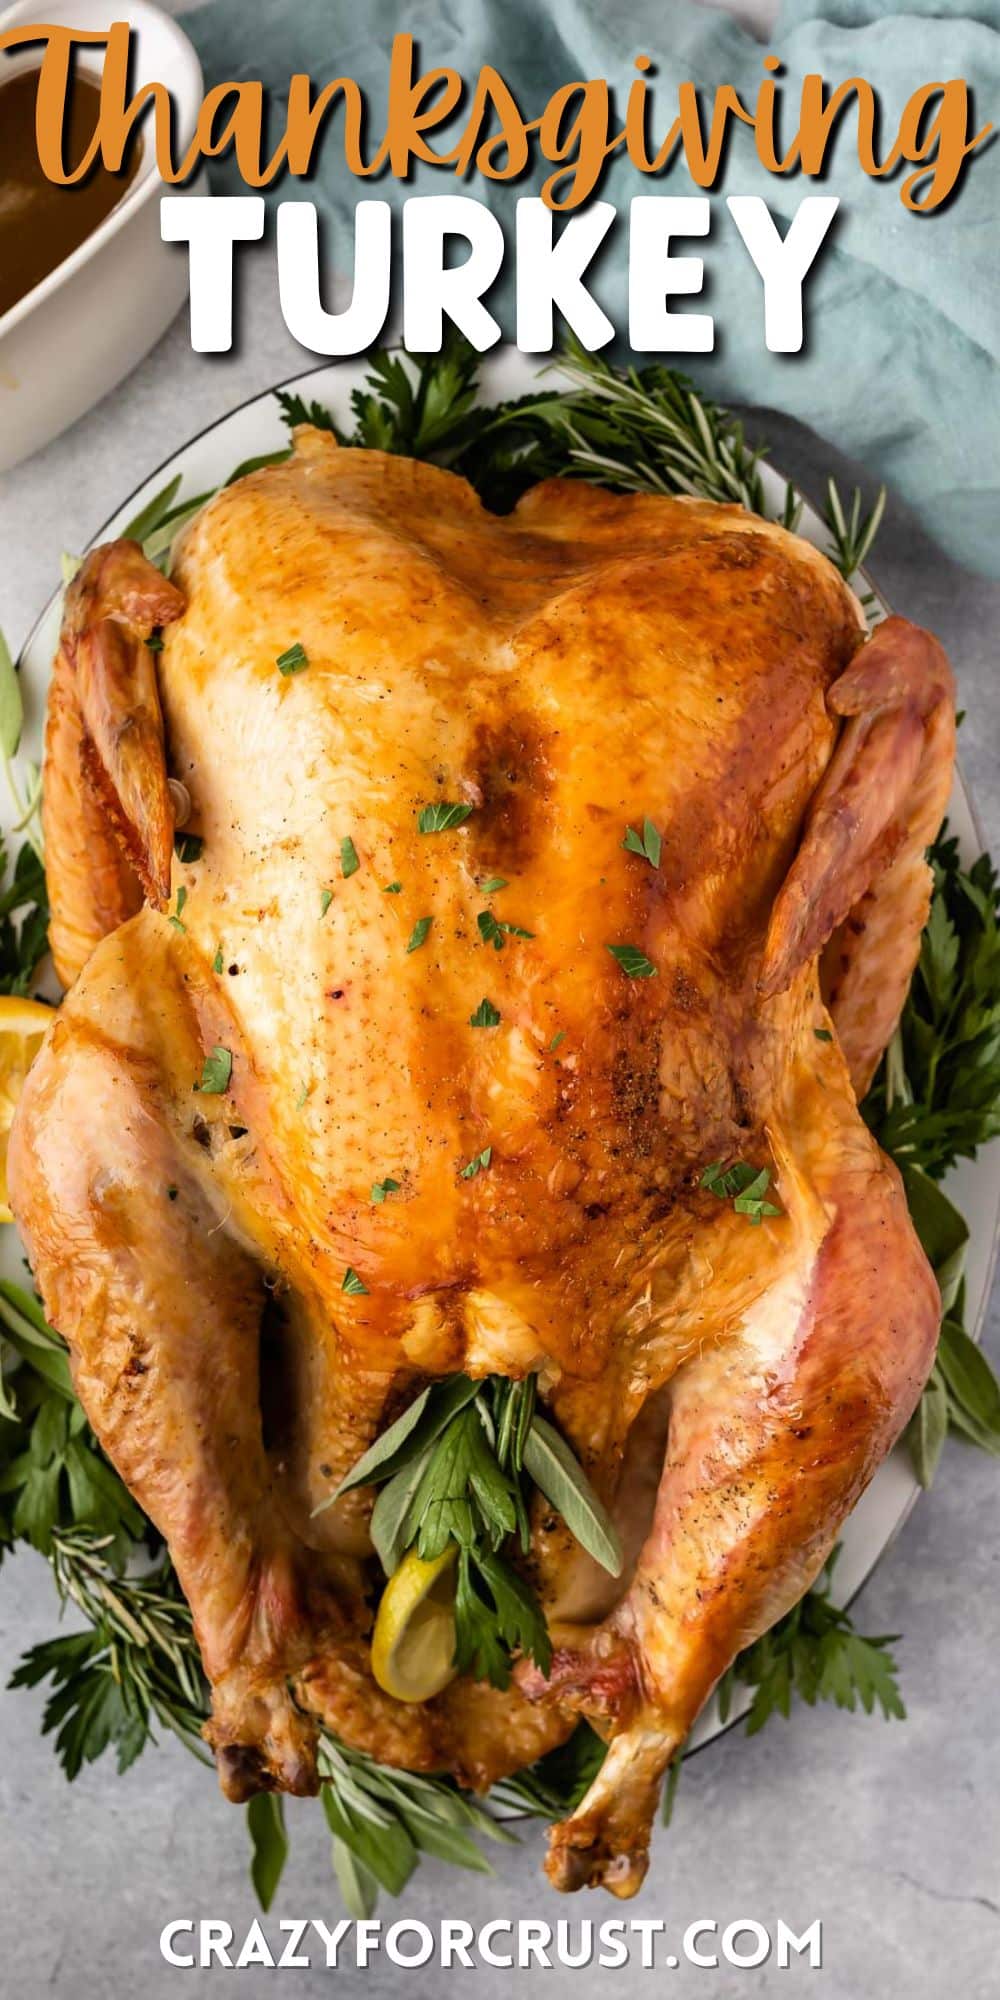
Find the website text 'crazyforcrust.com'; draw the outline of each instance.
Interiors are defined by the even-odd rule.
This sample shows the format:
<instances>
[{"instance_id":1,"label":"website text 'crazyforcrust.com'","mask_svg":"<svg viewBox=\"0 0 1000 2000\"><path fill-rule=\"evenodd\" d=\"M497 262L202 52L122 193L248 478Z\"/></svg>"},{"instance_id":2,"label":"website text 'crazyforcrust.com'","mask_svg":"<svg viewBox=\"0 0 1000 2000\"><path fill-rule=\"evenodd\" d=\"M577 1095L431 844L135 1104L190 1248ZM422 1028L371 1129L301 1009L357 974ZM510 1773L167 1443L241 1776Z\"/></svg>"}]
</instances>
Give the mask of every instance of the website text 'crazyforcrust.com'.
<instances>
[{"instance_id":1,"label":"website text 'crazyforcrust.com'","mask_svg":"<svg viewBox=\"0 0 1000 2000\"><path fill-rule=\"evenodd\" d=\"M182 1969L263 1965L277 1970L324 1966L329 1969L364 1968L381 1957L405 1971L429 1965L521 1969L533 1966L672 1969L684 1966L753 1968L769 1963L782 1970L798 1959L817 1970L822 1964L822 1923L818 1918L796 1930L781 1918L769 1925L748 1917L723 1923L711 1918L694 1919L682 1931L660 1918L581 1920L500 1919L476 1927L467 1920L444 1918L432 1925L416 1919L342 1919L330 1927L319 1917L274 1920L265 1926L256 1918L241 1935L225 1920L181 1918L167 1922L160 1933L160 1954L169 1965Z\"/></svg>"}]
</instances>

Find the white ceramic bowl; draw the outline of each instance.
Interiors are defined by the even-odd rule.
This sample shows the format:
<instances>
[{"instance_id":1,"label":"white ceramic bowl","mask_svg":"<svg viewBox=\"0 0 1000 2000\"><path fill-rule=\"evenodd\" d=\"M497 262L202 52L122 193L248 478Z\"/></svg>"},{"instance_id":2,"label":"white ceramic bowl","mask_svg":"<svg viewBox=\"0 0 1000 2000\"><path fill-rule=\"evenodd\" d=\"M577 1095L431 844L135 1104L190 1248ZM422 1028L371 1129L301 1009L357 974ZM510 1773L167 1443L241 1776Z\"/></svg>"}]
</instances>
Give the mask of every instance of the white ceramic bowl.
<instances>
[{"instance_id":1,"label":"white ceramic bowl","mask_svg":"<svg viewBox=\"0 0 1000 2000\"><path fill-rule=\"evenodd\" d=\"M122 200L79 247L0 318L0 471L6 470L56 436L118 383L148 351L179 310L187 293L187 253L160 240L159 181L147 120L140 170ZM131 0L126 14L134 31L134 90L153 80L164 83L175 101L182 147L193 132L203 89L200 65L192 45L179 26L146 0ZM111 0L19 0L0 15L0 32L39 20L103 33L124 11ZM0 54L0 80L39 65L40 47ZM101 50L82 54L82 67L98 73Z\"/></svg>"}]
</instances>

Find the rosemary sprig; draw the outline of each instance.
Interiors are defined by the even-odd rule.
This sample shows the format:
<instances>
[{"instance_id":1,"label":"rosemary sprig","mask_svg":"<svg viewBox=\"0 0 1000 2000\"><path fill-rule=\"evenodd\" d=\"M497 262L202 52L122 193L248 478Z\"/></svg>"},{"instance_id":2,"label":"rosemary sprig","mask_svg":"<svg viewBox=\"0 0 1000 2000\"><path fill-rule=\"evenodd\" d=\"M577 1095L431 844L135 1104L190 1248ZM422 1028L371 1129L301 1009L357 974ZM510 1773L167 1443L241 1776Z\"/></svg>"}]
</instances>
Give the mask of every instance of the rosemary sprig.
<instances>
[{"instance_id":1,"label":"rosemary sprig","mask_svg":"<svg viewBox=\"0 0 1000 2000\"><path fill-rule=\"evenodd\" d=\"M833 545L832 560L849 582L862 566L871 550L883 519L887 497L885 485L880 487L873 507L867 516L863 515L861 489L854 488L851 500L846 510L833 477L827 481L827 502L823 518Z\"/></svg>"},{"instance_id":2,"label":"rosemary sprig","mask_svg":"<svg viewBox=\"0 0 1000 2000\"><path fill-rule=\"evenodd\" d=\"M113 1567L113 1538L68 1525L53 1530L49 1557L61 1602L71 1601L86 1619L87 1630L63 1635L29 1649L12 1677L10 1687L34 1686L47 1679L54 1684L44 1712L43 1733L56 1732L56 1752L69 1779L112 1744L120 1772L128 1767L152 1738L155 1724L171 1731L206 1764L211 1761L200 1747L200 1730L207 1713L207 1695L188 1608L166 1554L147 1576L124 1578Z\"/></svg>"}]
</instances>

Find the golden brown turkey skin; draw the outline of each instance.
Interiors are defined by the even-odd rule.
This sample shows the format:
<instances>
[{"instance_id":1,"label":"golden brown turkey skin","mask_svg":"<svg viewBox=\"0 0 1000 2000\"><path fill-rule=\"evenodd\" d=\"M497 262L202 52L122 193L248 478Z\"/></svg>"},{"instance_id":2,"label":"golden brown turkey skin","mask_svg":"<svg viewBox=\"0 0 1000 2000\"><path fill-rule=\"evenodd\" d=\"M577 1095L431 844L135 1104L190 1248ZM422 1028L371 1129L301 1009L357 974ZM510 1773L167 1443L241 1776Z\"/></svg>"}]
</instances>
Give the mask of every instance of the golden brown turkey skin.
<instances>
[{"instance_id":1,"label":"golden brown turkey skin","mask_svg":"<svg viewBox=\"0 0 1000 2000\"><path fill-rule=\"evenodd\" d=\"M947 792L953 742L950 674L936 641L893 619L864 648L854 600L832 568L804 543L738 509L545 483L501 521L452 475L395 457L345 450L307 429L290 460L221 492L188 532L169 589L126 543L91 556L70 595L54 700L75 722L50 732L45 818L67 969L83 967L23 1094L10 1152L11 1196L51 1315L71 1344L79 1393L106 1448L172 1547L215 1693L211 1733L228 1793L313 1787L316 1718L380 1757L484 1785L565 1736L582 1708L612 1735L606 1771L553 1845L553 1879L637 1887L661 1773L722 1670L810 1582L866 1480L909 1416L930 1363L940 1305L894 1173L859 1120L850 1076L866 1077L901 1004L927 904L926 843ZM542 1394L622 1525L630 1560L613 1586L539 1508L531 1563L557 1645L553 1675L498 1694L460 1680L423 1708L395 1704L370 1679L366 1637L376 1585L362 1495L313 1511L426 1376L539 1370ZM172 867L173 915L119 908L79 870L81 815L110 828L128 865L159 895L168 775L186 786L200 855ZM706 1163L738 1158L772 1169L781 1214L757 1227L699 1185ZM462 825L422 834L419 810L434 801L471 807ZM647 816L663 836L658 867L622 844ZM225 1091L200 1090L204 1058L219 1047L233 1059ZM633 946L656 973L629 979L610 946ZM142 620L166 627L153 675ZM471 1021L484 996L501 1015L489 1029ZM461 1168L489 1147L489 1167L470 1180ZM388 1175L401 1185L379 1204L370 1189Z\"/></svg>"}]
</instances>

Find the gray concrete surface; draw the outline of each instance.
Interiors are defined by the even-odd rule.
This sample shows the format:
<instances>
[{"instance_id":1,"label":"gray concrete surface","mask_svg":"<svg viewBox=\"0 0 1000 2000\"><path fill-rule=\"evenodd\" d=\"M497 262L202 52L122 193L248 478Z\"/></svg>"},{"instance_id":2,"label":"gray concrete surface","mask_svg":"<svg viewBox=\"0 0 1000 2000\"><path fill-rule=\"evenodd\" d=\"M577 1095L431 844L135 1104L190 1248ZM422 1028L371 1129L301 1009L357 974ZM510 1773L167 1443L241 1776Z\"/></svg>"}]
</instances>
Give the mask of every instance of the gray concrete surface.
<instances>
[{"instance_id":1,"label":"gray concrete surface","mask_svg":"<svg viewBox=\"0 0 1000 2000\"><path fill-rule=\"evenodd\" d=\"M686 1766L672 1829L660 1836L649 1881L628 1914L664 1920L668 1951L695 1917L825 1924L824 1970L641 1970L637 1954L628 1970L478 1971L477 1991L493 2000L517 1984L590 2000L610 1982L621 1990L665 1988L678 1996L786 1993L809 1981L828 2000L938 2000L946 1989L980 2000L996 1994L1000 1905L1000 1771L995 1714L1000 1632L997 1541L999 1470L991 1460L949 1443L935 1493L921 1503L865 1590L857 1613L865 1630L904 1634L899 1650L909 1717L904 1725L803 1710L751 1741L733 1731ZM0 1693L0 1991L23 2000L88 1992L162 2000L182 1976L161 1961L157 1939L169 1917L223 1918L241 1938L254 1915L242 1815L222 1803L212 1778L171 1742L147 1754L122 1780L105 1760L68 1787L40 1730L40 1696ZM283 332L274 301L263 288L245 301L240 352L219 363L193 356L183 318L117 395L0 486L0 619L16 645L52 587L61 548L80 546L130 488L187 436L246 396L310 363ZM1000 693L996 663L1000 589L945 562L895 504L881 535L875 572L891 603L940 632L955 662L967 715L961 749L990 845L1000 851ZM490 1881L425 1863L392 1914L464 1917L477 1926L493 1916L581 1919L622 1914L607 1904L565 1905L540 1877L541 1836L529 1827ZM280 1947L277 1919L340 1914L323 1822L316 1806L291 1808L292 1856L267 1932ZM23 1649L54 1630L55 1608L47 1567L33 1555L17 1555L0 1573L0 1680L5 1681ZM759 415L777 462L814 492L830 468L849 484L856 471L798 427ZM365 1973L341 1969L341 1991L429 2000L444 1982L435 1966L405 1973L379 1960ZM241 1992L264 1995L275 1974L260 1968L243 1970ZM319 1995L330 1975L299 1970L296 1992ZM188 1975L209 1995L225 1989L218 1969ZM998 1307L995 1300L986 1339L997 1353Z\"/></svg>"}]
</instances>

